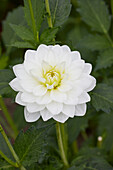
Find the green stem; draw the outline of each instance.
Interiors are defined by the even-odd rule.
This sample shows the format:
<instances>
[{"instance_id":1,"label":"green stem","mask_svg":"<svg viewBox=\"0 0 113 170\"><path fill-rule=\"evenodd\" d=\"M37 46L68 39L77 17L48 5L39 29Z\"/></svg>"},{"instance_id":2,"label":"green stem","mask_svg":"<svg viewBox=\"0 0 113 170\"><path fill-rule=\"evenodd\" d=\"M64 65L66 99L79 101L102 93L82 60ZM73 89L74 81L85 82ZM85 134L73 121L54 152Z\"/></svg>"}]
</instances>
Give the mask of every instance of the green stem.
<instances>
[{"instance_id":1,"label":"green stem","mask_svg":"<svg viewBox=\"0 0 113 170\"><path fill-rule=\"evenodd\" d=\"M73 153L76 154L78 153L78 146L77 141L74 141L72 145Z\"/></svg>"},{"instance_id":2,"label":"green stem","mask_svg":"<svg viewBox=\"0 0 113 170\"><path fill-rule=\"evenodd\" d=\"M49 4L49 0L45 0L46 10L48 14L47 21L48 19L48 24L50 28L53 28L53 26L52 22L50 9Z\"/></svg>"},{"instance_id":3,"label":"green stem","mask_svg":"<svg viewBox=\"0 0 113 170\"><path fill-rule=\"evenodd\" d=\"M65 166L65 167L69 167L69 164L66 156L66 152L64 143L65 143L64 139L65 139L64 135L64 131L62 134L62 129L64 129L63 125L64 126L65 125L58 122L56 122L56 130L58 143L60 151L60 154L63 162Z\"/></svg>"},{"instance_id":4,"label":"green stem","mask_svg":"<svg viewBox=\"0 0 113 170\"><path fill-rule=\"evenodd\" d=\"M22 166L21 165L20 170L27 170Z\"/></svg>"},{"instance_id":5,"label":"green stem","mask_svg":"<svg viewBox=\"0 0 113 170\"><path fill-rule=\"evenodd\" d=\"M37 30L37 42L39 42L39 32Z\"/></svg>"},{"instance_id":6,"label":"green stem","mask_svg":"<svg viewBox=\"0 0 113 170\"><path fill-rule=\"evenodd\" d=\"M102 148L103 139L102 136L99 136L97 140L97 144L98 148Z\"/></svg>"},{"instance_id":7,"label":"green stem","mask_svg":"<svg viewBox=\"0 0 113 170\"><path fill-rule=\"evenodd\" d=\"M3 100L2 96L0 96L0 105L3 112L5 116L7 121L11 127L15 134L16 137L18 135L18 131L13 121L12 120L12 119L9 112L8 111Z\"/></svg>"},{"instance_id":8,"label":"green stem","mask_svg":"<svg viewBox=\"0 0 113 170\"><path fill-rule=\"evenodd\" d=\"M33 10L31 0L28 0L29 7L31 16L33 29L34 37L37 43L38 41L39 43L39 34L38 36L39 32L37 35L36 23L35 22Z\"/></svg>"},{"instance_id":9,"label":"green stem","mask_svg":"<svg viewBox=\"0 0 113 170\"><path fill-rule=\"evenodd\" d=\"M16 164L18 163L16 163L11 160L0 150L0 154L8 163L14 167L20 167Z\"/></svg>"},{"instance_id":10,"label":"green stem","mask_svg":"<svg viewBox=\"0 0 113 170\"><path fill-rule=\"evenodd\" d=\"M8 138L3 129L1 125L0 126L0 131L4 138L10 150L18 165L20 165L20 163L19 159L12 146L8 139Z\"/></svg>"},{"instance_id":11,"label":"green stem","mask_svg":"<svg viewBox=\"0 0 113 170\"><path fill-rule=\"evenodd\" d=\"M26 170L20 163L20 161L18 157L11 144L8 139L7 135L6 135L4 130L3 129L1 125L0 126L0 131L4 138L13 156L16 161L16 163L12 161L8 158L6 157L8 156L4 155L0 150L0 155L10 164L15 167L21 168L19 169L22 170Z\"/></svg>"},{"instance_id":12,"label":"green stem","mask_svg":"<svg viewBox=\"0 0 113 170\"><path fill-rule=\"evenodd\" d=\"M111 0L111 8L112 16L111 29L112 32L111 33L113 39L113 0Z\"/></svg>"},{"instance_id":13,"label":"green stem","mask_svg":"<svg viewBox=\"0 0 113 170\"><path fill-rule=\"evenodd\" d=\"M111 0L111 7L112 17L113 15L113 0Z\"/></svg>"}]
</instances>

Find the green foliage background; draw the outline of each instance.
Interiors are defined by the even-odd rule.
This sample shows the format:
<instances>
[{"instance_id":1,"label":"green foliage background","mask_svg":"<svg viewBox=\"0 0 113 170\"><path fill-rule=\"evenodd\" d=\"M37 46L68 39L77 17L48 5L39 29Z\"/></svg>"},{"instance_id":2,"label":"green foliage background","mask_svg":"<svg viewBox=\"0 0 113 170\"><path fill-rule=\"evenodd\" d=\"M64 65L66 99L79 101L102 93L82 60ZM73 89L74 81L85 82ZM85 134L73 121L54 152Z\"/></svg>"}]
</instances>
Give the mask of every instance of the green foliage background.
<instances>
[{"instance_id":1,"label":"green foliage background","mask_svg":"<svg viewBox=\"0 0 113 170\"><path fill-rule=\"evenodd\" d=\"M23 63L23 56L26 49L36 49L41 44L54 44L54 40L61 45L66 44L73 50L77 50L81 52L82 57L86 62L90 62L93 66L92 75L97 79L97 87L90 93L92 101L88 105L87 114L83 117L75 117L67 121L66 127L68 134L68 157L70 166L67 170L113 170L113 136L112 132L113 128L113 0L49 0L53 28L49 27L47 22L48 14L46 11L44 0L31 0L31 4L33 9L34 23L31 15L28 0L25 0L15 5L13 10L7 12L7 6L10 2L7 0L1 2L0 12L2 21L2 28L0 42L0 96L7 98L11 98L13 104L16 93L7 85L14 77L12 70L12 66L18 63ZM16 105L12 118L19 132L18 136L13 140L13 132L3 117L3 114L0 113L0 124L2 124L7 132L8 137L13 141L12 144L23 166L28 170L54 170L65 169L61 160L57 144L55 128L55 122L51 120L44 123L41 119L35 123L29 124L25 122L23 115L23 107ZM5 154L13 161L14 160L1 134L0 135L0 149ZM0 169L6 169L11 170L16 169L9 165L0 155ZM98 136L102 136L102 141L98 142ZM6 17L2 18L7 13Z\"/></svg>"}]
</instances>

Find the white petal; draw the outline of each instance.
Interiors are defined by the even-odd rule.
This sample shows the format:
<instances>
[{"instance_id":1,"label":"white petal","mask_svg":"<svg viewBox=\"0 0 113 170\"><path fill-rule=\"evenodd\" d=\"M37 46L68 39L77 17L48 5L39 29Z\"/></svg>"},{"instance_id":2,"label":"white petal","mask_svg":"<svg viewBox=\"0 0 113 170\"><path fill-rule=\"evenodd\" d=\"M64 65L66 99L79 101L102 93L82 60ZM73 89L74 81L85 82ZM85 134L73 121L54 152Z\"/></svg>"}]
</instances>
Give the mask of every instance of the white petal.
<instances>
[{"instance_id":1,"label":"white petal","mask_svg":"<svg viewBox=\"0 0 113 170\"><path fill-rule=\"evenodd\" d=\"M45 93L47 92L47 88L45 87L43 86L45 85L40 85L36 86L33 90L33 94L37 96L41 96L46 95Z\"/></svg>"},{"instance_id":2,"label":"white petal","mask_svg":"<svg viewBox=\"0 0 113 170\"><path fill-rule=\"evenodd\" d=\"M34 88L38 85L38 82L34 79L32 77L28 77L27 79L20 80L20 84L24 90L28 92L32 92Z\"/></svg>"},{"instance_id":3,"label":"white petal","mask_svg":"<svg viewBox=\"0 0 113 170\"><path fill-rule=\"evenodd\" d=\"M75 111L75 106L73 105L65 105L64 103L63 107L62 112L66 115L70 117L74 117Z\"/></svg>"},{"instance_id":4,"label":"white petal","mask_svg":"<svg viewBox=\"0 0 113 170\"><path fill-rule=\"evenodd\" d=\"M61 46L61 48L65 54L66 53L71 52L70 48L66 45L62 45L64 46Z\"/></svg>"},{"instance_id":5,"label":"white petal","mask_svg":"<svg viewBox=\"0 0 113 170\"><path fill-rule=\"evenodd\" d=\"M54 53L52 49L48 49L48 53L44 58L44 59L46 62L47 63L51 66L55 67L53 66L57 65L58 61L58 58Z\"/></svg>"},{"instance_id":6,"label":"white petal","mask_svg":"<svg viewBox=\"0 0 113 170\"><path fill-rule=\"evenodd\" d=\"M47 60L47 62L43 60L42 63L42 69L45 75L46 71L47 73L51 68L51 66L48 62ZM48 60L48 57L47 58Z\"/></svg>"},{"instance_id":7,"label":"white petal","mask_svg":"<svg viewBox=\"0 0 113 170\"><path fill-rule=\"evenodd\" d=\"M22 101L21 97L22 93L23 92L19 92L16 96L15 101L16 103L22 105L22 106L26 106L26 103Z\"/></svg>"},{"instance_id":8,"label":"white petal","mask_svg":"<svg viewBox=\"0 0 113 170\"><path fill-rule=\"evenodd\" d=\"M56 57L61 57L63 53L61 49L61 46L59 45L55 45L55 47L54 45L52 49Z\"/></svg>"},{"instance_id":9,"label":"white petal","mask_svg":"<svg viewBox=\"0 0 113 170\"><path fill-rule=\"evenodd\" d=\"M37 97L39 96L36 97L36 102L39 104L47 104L51 102L52 101L50 97L50 92L46 91L48 92L44 95L42 96Z\"/></svg>"},{"instance_id":10,"label":"white petal","mask_svg":"<svg viewBox=\"0 0 113 170\"><path fill-rule=\"evenodd\" d=\"M70 105L74 105L78 104L78 95L79 97L82 93L84 91L80 88L75 86L75 88L74 88L65 94L67 94L67 99L63 102L66 104Z\"/></svg>"},{"instance_id":11,"label":"white petal","mask_svg":"<svg viewBox=\"0 0 113 170\"><path fill-rule=\"evenodd\" d=\"M65 115L66 114L61 113L57 115L55 115L54 114L53 119L59 122L63 123L70 117Z\"/></svg>"},{"instance_id":12,"label":"white petal","mask_svg":"<svg viewBox=\"0 0 113 170\"><path fill-rule=\"evenodd\" d=\"M27 50L25 53L25 60L31 61L35 59L36 51L34 50Z\"/></svg>"},{"instance_id":13,"label":"white petal","mask_svg":"<svg viewBox=\"0 0 113 170\"><path fill-rule=\"evenodd\" d=\"M64 93L60 92L57 90L51 90L51 95L50 95L52 100L59 102L62 102L66 100L67 99L67 95Z\"/></svg>"},{"instance_id":14,"label":"white petal","mask_svg":"<svg viewBox=\"0 0 113 170\"><path fill-rule=\"evenodd\" d=\"M36 56L38 60L40 57L41 60L45 59L43 58L48 55L49 47L43 44L40 44L42 45L38 45L40 46L38 47Z\"/></svg>"},{"instance_id":15,"label":"white petal","mask_svg":"<svg viewBox=\"0 0 113 170\"><path fill-rule=\"evenodd\" d=\"M42 77L41 78L43 77L43 73L42 66L41 67L38 63L36 68L32 68L30 72L32 76L36 78L38 81L38 78Z\"/></svg>"},{"instance_id":16,"label":"white petal","mask_svg":"<svg viewBox=\"0 0 113 170\"><path fill-rule=\"evenodd\" d=\"M58 114L62 111L63 105L62 103L54 102L54 101L46 105L47 109L54 115Z\"/></svg>"},{"instance_id":17,"label":"white petal","mask_svg":"<svg viewBox=\"0 0 113 170\"><path fill-rule=\"evenodd\" d=\"M22 101L25 102L34 103L36 99L34 95L30 93L23 92L21 96Z\"/></svg>"},{"instance_id":18,"label":"white petal","mask_svg":"<svg viewBox=\"0 0 113 170\"><path fill-rule=\"evenodd\" d=\"M81 88L87 92L92 90L96 85L96 80L93 76L85 74L82 74L82 75L79 80L77 80L78 87L79 85Z\"/></svg>"},{"instance_id":19,"label":"white petal","mask_svg":"<svg viewBox=\"0 0 113 170\"><path fill-rule=\"evenodd\" d=\"M91 76L92 78L92 82L88 88L85 90L88 92L92 90L93 90L96 85L96 79L95 78Z\"/></svg>"},{"instance_id":20,"label":"white petal","mask_svg":"<svg viewBox=\"0 0 113 170\"><path fill-rule=\"evenodd\" d=\"M44 105L39 105L36 103L28 103L27 106L27 110L30 112L35 112L43 110L45 107Z\"/></svg>"},{"instance_id":21,"label":"white petal","mask_svg":"<svg viewBox=\"0 0 113 170\"><path fill-rule=\"evenodd\" d=\"M25 54L24 67L27 73L31 73L30 72L33 68L37 68L37 64L38 66L40 62L37 62L36 59L37 51L31 50L27 50ZM41 59L39 58L38 58L39 60Z\"/></svg>"},{"instance_id":22,"label":"white petal","mask_svg":"<svg viewBox=\"0 0 113 170\"><path fill-rule=\"evenodd\" d=\"M89 94L87 92L83 92L79 97L78 100L78 104L82 104L90 101L91 100Z\"/></svg>"},{"instance_id":23,"label":"white petal","mask_svg":"<svg viewBox=\"0 0 113 170\"><path fill-rule=\"evenodd\" d=\"M90 74L92 70L92 65L88 63L85 63L83 73Z\"/></svg>"},{"instance_id":24,"label":"white petal","mask_svg":"<svg viewBox=\"0 0 113 170\"><path fill-rule=\"evenodd\" d=\"M86 112L86 104L78 104L80 105L76 105L75 108L75 116L84 116Z\"/></svg>"},{"instance_id":25,"label":"white petal","mask_svg":"<svg viewBox=\"0 0 113 170\"><path fill-rule=\"evenodd\" d=\"M13 90L18 91L23 91L23 89L20 84L18 79L16 78L12 80L9 84Z\"/></svg>"},{"instance_id":26,"label":"white petal","mask_svg":"<svg viewBox=\"0 0 113 170\"><path fill-rule=\"evenodd\" d=\"M32 90L37 84L37 83L36 79L32 77L32 75L27 73L24 68L23 64L17 64L19 65L15 65L13 68L15 75L19 78L19 82L22 88L27 91L30 92L32 92Z\"/></svg>"},{"instance_id":27,"label":"white petal","mask_svg":"<svg viewBox=\"0 0 113 170\"><path fill-rule=\"evenodd\" d=\"M83 71L84 65L84 63L85 65L84 60L75 60L75 62L74 60L72 64L68 69L68 70L71 80L73 80L78 79Z\"/></svg>"},{"instance_id":28,"label":"white petal","mask_svg":"<svg viewBox=\"0 0 113 170\"><path fill-rule=\"evenodd\" d=\"M72 90L72 86L67 82L61 82L61 84L58 88L59 91L62 92L66 92L70 90L71 88Z\"/></svg>"},{"instance_id":29,"label":"white petal","mask_svg":"<svg viewBox=\"0 0 113 170\"><path fill-rule=\"evenodd\" d=\"M65 69L66 62L63 62L59 63L57 66L56 64L55 70L59 72L61 73L59 74L63 74L63 73Z\"/></svg>"},{"instance_id":30,"label":"white petal","mask_svg":"<svg viewBox=\"0 0 113 170\"><path fill-rule=\"evenodd\" d=\"M80 53L77 51L72 51L70 54L70 55L72 59L72 61L76 60L80 60L81 58Z\"/></svg>"},{"instance_id":31,"label":"white petal","mask_svg":"<svg viewBox=\"0 0 113 170\"><path fill-rule=\"evenodd\" d=\"M49 48L50 47L44 44L42 44L38 46L37 51L40 51L41 49L41 52L44 50Z\"/></svg>"},{"instance_id":32,"label":"white petal","mask_svg":"<svg viewBox=\"0 0 113 170\"><path fill-rule=\"evenodd\" d=\"M27 111L26 107L24 108L24 112L25 120L28 122L33 122L37 121L40 117L40 112L37 112L31 113Z\"/></svg>"},{"instance_id":33,"label":"white petal","mask_svg":"<svg viewBox=\"0 0 113 170\"><path fill-rule=\"evenodd\" d=\"M70 52L66 53L63 52L62 56L59 58L59 63L61 63L65 62L65 64L66 62L65 67L71 66L69 65L73 63L72 62L70 55Z\"/></svg>"},{"instance_id":34,"label":"white petal","mask_svg":"<svg viewBox=\"0 0 113 170\"><path fill-rule=\"evenodd\" d=\"M20 79L25 79L26 78L27 80L28 75L24 68L24 65L23 64L20 64L13 66L13 70L16 76Z\"/></svg>"},{"instance_id":35,"label":"white petal","mask_svg":"<svg viewBox=\"0 0 113 170\"><path fill-rule=\"evenodd\" d=\"M45 109L41 111L40 112L40 113L42 117L43 120L46 121L51 118L52 118L53 115L46 109Z\"/></svg>"}]
</instances>

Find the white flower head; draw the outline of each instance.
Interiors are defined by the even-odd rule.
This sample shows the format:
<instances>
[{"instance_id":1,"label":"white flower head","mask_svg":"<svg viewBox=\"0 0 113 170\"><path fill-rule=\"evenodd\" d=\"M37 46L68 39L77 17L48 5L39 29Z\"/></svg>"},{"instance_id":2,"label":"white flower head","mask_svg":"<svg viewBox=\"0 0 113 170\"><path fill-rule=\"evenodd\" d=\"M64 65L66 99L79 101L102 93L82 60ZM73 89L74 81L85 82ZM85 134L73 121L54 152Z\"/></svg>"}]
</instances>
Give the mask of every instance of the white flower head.
<instances>
[{"instance_id":1,"label":"white flower head","mask_svg":"<svg viewBox=\"0 0 113 170\"><path fill-rule=\"evenodd\" d=\"M37 50L38 51L32 50L27 50L25 54L25 59L23 64L14 65L13 70L16 76L9 84L15 91L19 91L16 97L16 103L25 106L24 114L27 122L33 122L38 120L41 116L44 121L46 121L51 118L59 122L64 123L69 117L80 116L85 115L86 111L86 103L90 101L90 97L87 92L91 91L95 87L96 83L95 78L90 75L92 68L92 64L86 63L82 60L78 51L71 51L69 47L65 45L61 46L57 45L52 46L40 45Z\"/></svg>"}]
</instances>

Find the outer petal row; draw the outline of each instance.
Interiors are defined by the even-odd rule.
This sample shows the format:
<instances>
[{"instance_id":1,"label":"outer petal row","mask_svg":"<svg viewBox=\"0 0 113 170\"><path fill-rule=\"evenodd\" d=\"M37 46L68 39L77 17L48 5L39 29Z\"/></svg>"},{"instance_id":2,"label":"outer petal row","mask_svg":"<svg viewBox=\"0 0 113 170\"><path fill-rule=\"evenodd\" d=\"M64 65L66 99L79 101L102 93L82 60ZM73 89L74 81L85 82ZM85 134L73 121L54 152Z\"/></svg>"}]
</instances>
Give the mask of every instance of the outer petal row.
<instances>
[{"instance_id":1,"label":"outer petal row","mask_svg":"<svg viewBox=\"0 0 113 170\"><path fill-rule=\"evenodd\" d=\"M24 113L26 121L29 122L33 122L37 121L40 117L41 116L43 117L41 118L45 121L46 121L51 118L52 118L59 122L63 123L70 117L74 117L74 115L77 116L81 116L85 115L86 111L86 104L80 104L82 105L78 105L74 107L75 106L64 106L63 108L63 112L58 113L60 114L53 115L49 110L45 108L44 110L42 106L41 110L42 108L43 110L39 112L40 111L34 112L29 112L32 110L27 110L30 108L26 107L28 108L25 107ZM71 110L73 114L71 115L70 116Z\"/></svg>"},{"instance_id":2,"label":"outer petal row","mask_svg":"<svg viewBox=\"0 0 113 170\"><path fill-rule=\"evenodd\" d=\"M23 89L20 84L17 78L16 78L12 80L9 84L13 90L18 91L23 91Z\"/></svg>"},{"instance_id":3,"label":"outer petal row","mask_svg":"<svg viewBox=\"0 0 113 170\"><path fill-rule=\"evenodd\" d=\"M24 112L25 120L28 122L33 122L37 121L40 117L40 112L35 112L31 113L27 111L26 107L24 108Z\"/></svg>"}]
</instances>

